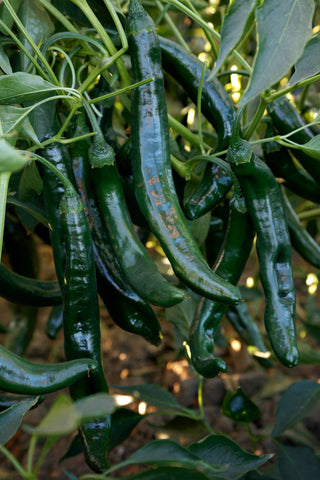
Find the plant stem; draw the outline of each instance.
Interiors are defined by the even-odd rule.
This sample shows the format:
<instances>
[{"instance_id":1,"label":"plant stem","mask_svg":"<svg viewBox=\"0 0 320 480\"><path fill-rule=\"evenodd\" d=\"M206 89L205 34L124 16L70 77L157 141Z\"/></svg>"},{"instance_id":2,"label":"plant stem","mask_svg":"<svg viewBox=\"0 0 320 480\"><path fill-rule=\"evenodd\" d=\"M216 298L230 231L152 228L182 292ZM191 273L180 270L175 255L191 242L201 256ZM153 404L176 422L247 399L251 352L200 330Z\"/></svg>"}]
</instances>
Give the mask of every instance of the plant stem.
<instances>
[{"instance_id":1,"label":"plant stem","mask_svg":"<svg viewBox=\"0 0 320 480\"><path fill-rule=\"evenodd\" d=\"M308 85L320 80L320 74L318 74L314 76L297 83L284 89L269 95L270 96L265 96L265 99L266 103L270 103L276 99L291 92L292 91L297 89Z\"/></svg>"},{"instance_id":2,"label":"plant stem","mask_svg":"<svg viewBox=\"0 0 320 480\"><path fill-rule=\"evenodd\" d=\"M198 402L200 414L202 422L210 433L213 434L214 432L212 428L208 422L205 415L203 401L203 378L201 375L197 375L198 377L199 384L198 385Z\"/></svg>"},{"instance_id":3,"label":"plant stem","mask_svg":"<svg viewBox=\"0 0 320 480\"><path fill-rule=\"evenodd\" d=\"M155 3L162 14L163 11L165 11L164 15L165 20L175 36L181 45L188 51L190 51L190 49L188 45L185 41L183 37L171 18L169 14L167 13L166 8L168 5L165 7L163 7L160 1L156 0Z\"/></svg>"},{"instance_id":4,"label":"plant stem","mask_svg":"<svg viewBox=\"0 0 320 480\"><path fill-rule=\"evenodd\" d=\"M117 51L111 39L90 7L87 2L87 0L70 0L77 5L86 16L99 35L110 55L116 55ZM130 84L130 78L126 69L120 57L116 61L116 65L119 71L124 86Z\"/></svg>"},{"instance_id":5,"label":"plant stem","mask_svg":"<svg viewBox=\"0 0 320 480\"><path fill-rule=\"evenodd\" d=\"M32 435L30 440L27 458L27 472L28 476L32 475L32 469L34 456L35 446L36 448L37 437L34 435Z\"/></svg>"},{"instance_id":6,"label":"plant stem","mask_svg":"<svg viewBox=\"0 0 320 480\"><path fill-rule=\"evenodd\" d=\"M168 114L168 118L170 127L189 142L190 144L196 148L200 149L200 145L198 137L191 132L188 128L183 125L177 120L175 118ZM211 147L205 143L203 143L204 147L210 149Z\"/></svg>"},{"instance_id":7,"label":"plant stem","mask_svg":"<svg viewBox=\"0 0 320 480\"><path fill-rule=\"evenodd\" d=\"M30 45L34 52L47 70L51 80L54 84L59 85L58 81L55 75L46 59L43 55L41 51L36 44L17 15L12 6L9 0L3 0L4 5L6 6L13 19L23 35ZM43 76L43 71L42 74Z\"/></svg>"},{"instance_id":8,"label":"plant stem","mask_svg":"<svg viewBox=\"0 0 320 480\"><path fill-rule=\"evenodd\" d=\"M207 66L207 62L204 62L198 90L197 95L197 106L198 126L198 133L200 148L201 153L204 154L205 150L203 144L202 126L201 119L202 118L201 107L202 92L203 84Z\"/></svg>"},{"instance_id":9,"label":"plant stem","mask_svg":"<svg viewBox=\"0 0 320 480\"><path fill-rule=\"evenodd\" d=\"M315 218L319 218L320 214L320 208L316 208L316 209L309 210L298 214L298 218L301 220L310 220Z\"/></svg>"},{"instance_id":10,"label":"plant stem","mask_svg":"<svg viewBox=\"0 0 320 480\"><path fill-rule=\"evenodd\" d=\"M10 172L2 172L4 173L0 173L0 262L1 260L3 243L4 227L5 221L6 207L7 193L9 181L11 174Z\"/></svg>"},{"instance_id":11,"label":"plant stem","mask_svg":"<svg viewBox=\"0 0 320 480\"><path fill-rule=\"evenodd\" d=\"M6 449L3 445L0 444L0 452L7 457L7 458L12 464L19 473L20 474L22 478L26 478L27 474L27 473L16 459L10 452L10 451Z\"/></svg>"},{"instance_id":12,"label":"plant stem","mask_svg":"<svg viewBox=\"0 0 320 480\"><path fill-rule=\"evenodd\" d=\"M93 104L98 103L109 98L125 93L141 86L150 82L154 80L152 77L149 78L141 81L130 85L121 89L116 90L113 92L95 98L88 101L88 104Z\"/></svg>"},{"instance_id":13,"label":"plant stem","mask_svg":"<svg viewBox=\"0 0 320 480\"><path fill-rule=\"evenodd\" d=\"M266 102L261 96L259 105L257 111L256 111L254 116L245 132L244 139L249 140L254 132L262 117L264 113L266 106Z\"/></svg>"}]
</instances>

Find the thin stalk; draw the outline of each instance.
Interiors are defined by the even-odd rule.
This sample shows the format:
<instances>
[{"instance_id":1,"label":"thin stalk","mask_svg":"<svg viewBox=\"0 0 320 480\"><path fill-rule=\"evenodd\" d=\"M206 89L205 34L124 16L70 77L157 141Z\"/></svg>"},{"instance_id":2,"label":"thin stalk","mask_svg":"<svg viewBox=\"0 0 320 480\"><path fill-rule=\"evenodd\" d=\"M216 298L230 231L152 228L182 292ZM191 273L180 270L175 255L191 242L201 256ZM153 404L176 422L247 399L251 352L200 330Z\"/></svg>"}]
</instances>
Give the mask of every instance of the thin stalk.
<instances>
[{"instance_id":1,"label":"thin stalk","mask_svg":"<svg viewBox=\"0 0 320 480\"><path fill-rule=\"evenodd\" d=\"M5 222L6 206L7 194L9 181L11 174L11 172L2 172L4 173L0 173L0 260L1 260L3 244L4 226Z\"/></svg>"},{"instance_id":2,"label":"thin stalk","mask_svg":"<svg viewBox=\"0 0 320 480\"><path fill-rule=\"evenodd\" d=\"M203 377L200 375L198 375L198 382L199 380L198 389L198 404L202 422L210 433L213 434L214 432L212 428L208 422L206 418L204 410L203 397Z\"/></svg>"},{"instance_id":3,"label":"thin stalk","mask_svg":"<svg viewBox=\"0 0 320 480\"><path fill-rule=\"evenodd\" d=\"M307 95L310 85L310 84L304 87L300 98L298 106L298 110L301 112L303 109L304 105Z\"/></svg>"},{"instance_id":4,"label":"thin stalk","mask_svg":"<svg viewBox=\"0 0 320 480\"><path fill-rule=\"evenodd\" d=\"M176 158L173 154L170 154L170 158L171 164L174 169L179 176L187 181L192 180L196 183L200 183L197 175L192 172L193 169L188 166L183 162L182 162Z\"/></svg>"},{"instance_id":5,"label":"thin stalk","mask_svg":"<svg viewBox=\"0 0 320 480\"><path fill-rule=\"evenodd\" d=\"M308 220L315 219L319 218L320 214L320 208L316 208L316 209L309 210L298 214L298 218L301 220Z\"/></svg>"},{"instance_id":6,"label":"thin stalk","mask_svg":"<svg viewBox=\"0 0 320 480\"><path fill-rule=\"evenodd\" d=\"M97 97L93 99L88 100L88 104L93 104L98 103L109 98L120 95L129 91L133 90L133 89L143 85L149 83L154 80L152 77L149 78L141 81L130 85L121 89L116 90L113 92Z\"/></svg>"},{"instance_id":7,"label":"thin stalk","mask_svg":"<svg viewBox=\"0 0 320 480\"><path fill-rule=\"evenodd\" d=\"M284 89L264 97L266 103L270 103L276 99L290 92L299 88L304 87L313 83L319 80L320 80L320 74L318 74L314 76L304 80Z\"/></svg>"},{"instance_id":8,"label":"thin stalk","mask_svg":"<svg viewBox=\"0 0 320 480\"><path fill-rule=\"evenodd\" d=\"M171 18L169 14L168 14L166 10L165 12L167 6L163 7L160 1L156 0L155 3L161 13L165 10L164 16L164 18L166 22L171 29L176 38L183 47L188 51L190 51L190 49L188 45L185 41L183 37Z\"/></svg>"},{"instance_id":9,"label":"thin stalk","mask_svg":"<svg viewBox=\"0 0 320 480\"><path fill-rule=\"evenodd\" d=\"M158 26L162 21L166 12L170 9L170 5L168 4L163 7L161 5L161 10L158 5L157 5L160 10L160 14L159 15L154 21L155 27L159 27Z\"/></svg>"},{"instance_id":10,"label":"thin stalk","mask_svg":"<svg viewBox=\"0 0 320 480\"><path fill-rule=\"evenodd\" d=\"M123 28L119 18L110 0L103 0L107 8L119 34L120 39L121 41L122 47L125 51L128 47L128 43L126 34Z\"/></svg>"},{"instance_id":11,"label":"thin stalk","mask_svg":"<svg viewBox=\"0 0 320 480\"><path fill-rule=\"evenodd\" d=\"M26 478L27 473L16 459L4 446L0 444L0 451L3 455L7 457L7 458L12 464L21 476L22 478Z\"/></svg>"},{"instance_id":12,"label":"thin stalk","mask_svg":"<svg viewBox=\"0 0 320 480\"><path fill-rule=\"evenodd\" d=\"M103 27L98 19L88 4L86 0L70 0L77 5L86 16L99 35L105 46L111 56L116 55L117 51L110 37ZM116 60L116 64L123 83L125 86L130 84L130 78L128 73L120 57Z\"/></svg>"},{"instance_id":13,"label":"thin stalk","mask_svg":"<svg viewBox=\"0 0 320 480\"><path fill-rule=\"evenodd\" d=\"M266 107L266 103L262 97L261 96L259 105L257 111L256 111L254 116L245 132L244 139L249 140L254 132L262 117L264 113Z\"/></svg>"},{"instance_id":14,"label":"thin stalk","mask_svg":"<svg viewBox=\"0 0 320 480\"><path fill-rule=\"evenodd\" d=\"M34 454L37 441L37 437L34 435L32 435L30 440L27 458L27 472L28 476L32 475Z\"/></svg>"},{"instance_id":15,"label":"thin stalk","mask_svg":"<svg viewBox=\"0 0 320 480\"><path fill-rule=\"evenodd\" d=\"M37 44L34 41L14 10L9 0L3 0L4 5L6 6L8 10L15 22L21 32L30 45L34 52L38 58L42 63L47 70L49 74L51 81L57 85L59 85L58 81L55 75L46 59L43 55Z\"/></svg>"},{"instance_id":16,"label":"thin stalk","mask_svg":"<svg viewBox=\"0 0 320 480\"><path fill-rule=\"evenodd\" d=\"M118 51L117 50L115 54L110 57L109 57L105 55L103 59L101 61L101 65L97 66L93 71L86 79L78 88L78 91L82 94L96 79L106 68L110 67L113 63L117 63L120 58L123 54L124 53L124 49L122 49ZM126 86L129 84L127 83L124 85Z\"/></svg>"},{"instance_id":17,"label":"thin stalk","mask_svg":"<svg viewBox=\"0 0 320 480\"><path fill-rule=\"evenodd\" d=\"M74 193L74 188L72 184L69 179L64 176L52 163L41 156L33 152L21 150L21 153L29 154L37 160L46 167L50 169L57 177L60 180L64 187L66 192L70 192Z\"/></svg>"},{"instance_id":18,"label":"thin stalk","mask_svg":"<svg viewBox=\"0 0 320 480\"><path fill-rule=\"evenodd\" d=\"M205 150L203 144L202 124L201 121L202 115L201 110L201 106L202 92L204 80L205 75L207 67L207 62L204 62L203 65L199 86L197 93L197 106L198 126L198 133L200 148L201 153L204 154Z\"/></svg>"},{"instance_id":19,"label":"thin stalk","mask_svg":"<svg viewBox=\"0 0 320 480\"><path fill-rule=\"evenodd\" d=\"M59 437L48 437L42 449L39 457L33 469L34 476L35 475L36 475L40 468L44 459L52 447L56 442L58 438Z\"/></svg>"},{"instance_id":20,"label":"thin stalk","mask_svg":"<svg viewBox=\"0 0 320 480\"><path fill-rule=\"evenodd\" d=\"M210 43L213 54L216 60L218 57L218 50L216 45L213 39L212 40L212 35L211 35L206 31L204 31L206 37L208 42ZM196 9L190 0L186 0L186 2L192 12L193 11L197 16L198 14L198 13Z\"/></svg>"},{"instance_id":21,"label":"thin stalk","mask_svg":"<svg viewBox=\"0 0 320 480\"><path fill-rule=\"evenodd\" d=\"M168 114L168 119L170 127L180 135L184 138L193 146L200 149L200 145L198 137L191 132L188 128L183 125L177 120L175 118ZM203 143L203 146L208 149L212 148L211 147L205 143Z\"/></svg>"},{"instance_id":22,"label":"thin stalk","mask_svg":"<svg viewBox=\"0 0 320 480\"><path fill-rule=\"evenodd\" d=\"M4 22L0 19L0 25L3 30L5 30L8 35L12 38L14 42L18 47L27 57L38 72L40 75L48 81L50 81L50 77L46 75L46 74L38 63L28 50L26 48L16 35L11 31Z\"/></svg>"}]
</instances>

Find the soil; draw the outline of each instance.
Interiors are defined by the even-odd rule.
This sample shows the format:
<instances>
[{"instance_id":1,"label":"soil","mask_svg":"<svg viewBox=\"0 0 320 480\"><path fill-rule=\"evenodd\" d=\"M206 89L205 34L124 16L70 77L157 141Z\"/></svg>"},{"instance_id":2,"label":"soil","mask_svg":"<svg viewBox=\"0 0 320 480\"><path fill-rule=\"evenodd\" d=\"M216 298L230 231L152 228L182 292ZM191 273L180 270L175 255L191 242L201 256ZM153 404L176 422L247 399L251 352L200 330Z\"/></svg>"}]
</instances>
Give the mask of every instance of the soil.
<instances>
[{"instance_id":1,"label":"soil","mask_svg":"<svg viewBox=\"0 0 320 480\"><path fill-rule=\"evenodd\" d=\"M257 443L255 453L276 453L276 446L269 437L274 421L277 403L282 393L292 382L301 379L319 380L320 368L314 365L303 365L290 370L277 364L277 368L266 370L253 360L246 347L241 341L233 349L231 339L237 339L236 333L225 323L223 332L229 340L226 345L219 347L218 353L228 364L228 372L216 378L204 380L203 393L204 408L208 423L216 431L226 434L246 450L252 451L252 440L246 428L232 421L221 413L221 406L227 389L235 390L239 384L246 394L257 403L261 412L260 418L252 424L252 430L256 435L265 434L266 438ZM145 383L159 384L172 393L183 406L194 409L198 409L198 379L186 360L182 349L177 348L177 337L172 324L167 321L162 311L158 309L162 324L164 339L160 347L154 347L141 338L123 331L115 325L101 304L101 340L104 366L111 393L118 392L111 385L135 385ZM128 439L111 451L110 462L114 465L125 459L132 453L152 439L170 438L186 445L201 438L207 434L198 422L191 422L181 417L175 420L171 417L157 415L142 421L132 432ZM38 480L64 480L68 478L65 472L69 472L77 477L90 472L81 454L59 462L67 450L73 435L69 435L60 439L44 460L38 474ZM54 341L48 339L45 333L46 320L51 308L39 308L37 328L25 356L33 361L56 362L64 360L62 331ZM26 415L22 426L6 446L18 461L25 467L30 438L24 425L36 426L46 414L60 392L47 396L41 405ZM301 439L309 439L314 445L320 446L320 411L315 411L301 424ZM41 263L40 278L47 280L55 278L51 248L40 242L39 247ZM302 274L297 277L299 291L297 312L299 317L304 314L306 298L305 275L309 268L303 261L298 260ZM0 479L11 480L21 479L8 460L0 453ZM11 304L0 298L1 324L9 326L12 315ZM251 307L260 323L262 309L261 300L256 300ZM116 477L135 473L140 470L134 466L112 475ZM40 457L44 440L38 442L35 452L35 461ZM253 272L254 264L249 265L242 280L243 285L247 276ZM129 406L135 410L139 410L139 402ZM0 341L4 345L6 336L0 334ZM147 412L154 410L152 406L147 406Z\"/></svg>"}]
</instances>

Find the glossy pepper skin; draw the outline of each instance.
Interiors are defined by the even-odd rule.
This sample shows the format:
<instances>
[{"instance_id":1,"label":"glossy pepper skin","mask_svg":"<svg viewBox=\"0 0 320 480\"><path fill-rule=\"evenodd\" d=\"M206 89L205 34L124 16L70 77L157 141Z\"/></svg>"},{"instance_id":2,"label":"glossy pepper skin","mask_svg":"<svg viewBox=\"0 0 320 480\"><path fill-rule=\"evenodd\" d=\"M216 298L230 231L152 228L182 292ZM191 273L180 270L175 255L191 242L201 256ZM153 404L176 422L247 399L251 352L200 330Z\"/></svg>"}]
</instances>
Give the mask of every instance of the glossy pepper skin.
<instances>
[{"instance_id":1,"label":"glossy pepper skin","mask_svg":"<svg viewBox=\"0 0 320 480\"><path fill-rule=\"evenodd\" d=\"M75 400L97 392L108 392L108 388L104 374L101 354L99 309L93 252L89 227L85 216L83 201L73 189L65 192L60 204L61 220L66 251L65 274L65 284L63 292L63 324L65 344L65 353L68 360L83 358L90 358L96 362L97 368L91 377L78 382L71 387L71 395ZM108 457L110 429L110 414L81 425L79 429L87 464L95 471L100 472L108 468Z\"/></svg>"},{"instance_id":2,"label":"glossy pepper skin","mask_svg":"<svg viewBox=\"0 0 320 480\"><path fill-rule=\"evenodd\" d=\"M284 181L284 186L303 198L307 199L316 203L320 203L320 186L305 170L301 168L293 158L288 150L277 143L277 142L272 141L263 143L262 147L264 154L264 159L266 163L271 170L275 177L282 178ZM271 137L275 135L274 128L267 127L266 137Z\"/></svg>"},{"instance_id":3,"label":"glossy pepper skin","mask_svg":"<svg viewBox=\"0 0 320 480\"><path fill-rule=\"evenodd\" d=\"M138 203L149 224L151 230L158 239L168 258L177 276L193 290L211 298L218 298L228 303L237 303L241 297L237 288L224 281L211 271L190 234L175 192L170 162L169 139L169 130L167 116L161 60L161 54L158 40L153 22L137 0L130 0L127 27L128 40L133 72L133 81L135 82L152 77L153 81L134 90L131 102L131 124L133 155L133 174Z\"/></svg>"},{"instance_id":4,"label":"glossy pepper skin","mask_svg":"<svg viewBox=\"0 0 320 480\"><path fill-rule=\"evenodd\" d=\"M295 324L295 290L293 280L291 262L291 243L286 223L283 203L280 188L268 166L247 148L247 142L240 139L235 139L228 152L228 158L239 181L246 202L246 206L257 234L257 240L256 245L259 262L259 272L266 299L265 312L264 316L266 329L270 342L275 354L282 363L288 367L297 365L299 357L296 341Z\"/></svg>"},{"instance_id":5,"label":"glossy pepper skin","mask_svg":"<svg viewBox=\"0 0 320 480\"><path fill-rule=\"evenodd\" d=\"M101 167L96 167L93 154L90 158L92 181L98 204L105 226L109 234L109 238L114 252L129 283L139 296L151 304L164 307L170 307L182 301L184 297L183 292L169 283L160 273L154 263L151 257L140 241L134 228L127 207L120 177L116 165L110 166L105 165Z\"/></svg>"},{"instance_id":6,"label":"glossy pepper skin","mask_svg":"<svg viewBox=\"0 0 320 480\"><path fill-rule=\"evenodd\" d=\"M218 136L217 151L224 150L229 144L235 117L235 110L224 88L217 78L213 77L210 81L206 80L211 72L206 71L202 88L201 105L201 109L203 114L216 130ZM160 43L163 67L185 90L188 94L193 102L197 103L197 98L199 86L203 68L203 64L196 56L191 53L186 51L183 47L167 39L160 37ZM232 186L231 178L225 173L221 167L208 163L202 180L191 195L184 203L184 210L188 218L193 219L198 217L209 211L223 199L230 190Z\"/></svg>"},{"instance_id":7,"label":"glossy pepper skin","mask_svg":"<svg viewBox=\"0 0 320 480\"><path fill-rule=\"evenodd\" d=\"M285 210L286 218L289 231L291 242L293 247L299 254L302 258L315 267L320 269L320 246L308 232L301 224L299 219L287 197L283 194Z\"/></svg>"},{"instance_id":8,"label":"glossy pepper skin","mask_svg":"<svg viewBox=\"0 0 320 480\"><path fill-rule=\"evenodd\" d=\"M191 354L191 362L198 373L205 377L216 377L221 371L226 372L226 364L222 359L214 357L214 336L227 309L227 305L218 301L212 301L208 299L202 299L199 303L197 310L191 324L189 338L189 343ZM247 261L251 250L254 236L254 230L249 216L238 211L235 207L232 200L229 207L230 211L227 229L221 249L213 269L223 278L234 284L237 284Z\"/></svg>"},{"instance_id":9,"label":"glossy pepper skin","mask_svg":"<svg viewBox=\"0 0 320 480\"><path fill-rule=\"evenodd\" d=\"M53 282L41 281L36 279L23 276L16 273L5 266L1 264L0 269L0 296L13 303L17 304L35 306L49 306L61 304L62 300L60 288L58 282Z\"/></svg>"},{"instance_id":10,"label":"glossy pepper skin","mask_svg":"<svg viewBox=\"0 0 320 480\"><path fill-rule=\"evenodd\" d=\"M305 125L304 121L295 108L286 97L281 97L268 105L268 112L276 128L280 135L285 135ZM320 175L320 160L310 157L300 150L294 149L293 153L305 169L313 178L318 184ZM299 144L304 144L314 138L313 131L309 128L305 128L290 136L290 140L291 140Z\"/></svg>"},{"instance_id":11,"label":"glossy pepper skin","mask_svg":"<svg viewBox=\"0 0 320 480\"><path fill-rule=\"evenodd\" d=\"M66 387L78 381L82 378L87 378L96 371L97 367L96 362L89 358L84 358L57 364L41 364L28 361L0 346L0 388L8 393L23 394L40 395L50 393Z\"/></svg>"},{"instance_id":12,"label":"glossy pepper skin","mask_svg":"<svg viewBox=\"0 0 320 480\"><path fill-rule=\"evenodd\" d=\"M64 188L61 182L50 169L41 166L40 170L43 182L43 192L47 216L50 226L50 236L53 253L55 268L61 290L63 290L64 276L65 251L62 232L59 209L61 199L64 193ZM53 143L43 148L41 154L44 158L49 161L63 174L70 179L72 178L71 162L65 145L57 143ZM52 134L47 134L49 139L55 132L53 130Z\"/></svg>"},{"instance_id":13,"label":"glossy pepper skin","mask_svg":"<svg viewBox=\"0 0 320 480\"><path fill-rule=\"evenodd\" d=\"M158 320L150 305L137 295L129 285L111 248L108 233L104 227L91 184L90 165L88 159L88 143L81 141L75 144L71 154L73 169L79 193L85 206L85 213L91 233L99 294L115 323L121 328L129 332L143 336L146 340L155 345L159 345L162 338L161 328ZM83 118L79 117L77 135L84 134Z\"/></svg>"}]
</instances>

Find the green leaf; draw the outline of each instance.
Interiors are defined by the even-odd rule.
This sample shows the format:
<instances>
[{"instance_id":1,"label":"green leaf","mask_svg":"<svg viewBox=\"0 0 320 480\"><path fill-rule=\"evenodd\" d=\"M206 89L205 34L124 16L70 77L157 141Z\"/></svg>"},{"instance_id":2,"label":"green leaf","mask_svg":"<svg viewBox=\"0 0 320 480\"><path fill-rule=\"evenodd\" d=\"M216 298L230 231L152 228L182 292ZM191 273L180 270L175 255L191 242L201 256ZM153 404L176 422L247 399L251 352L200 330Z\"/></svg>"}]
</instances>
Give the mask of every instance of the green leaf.
<instances>
[{"instance_id":1,"label":"green leaf","mask_svg":"<svg viewBox=\"0 0 320 480\"><path fill-rule=\"evenodd\" d=\"M97 393L74 402L67 395L60 395L55 402L48 413L39 425L35 428L34 433L40 436L53 436L66 435L75 431L80 425L100 416L111 413L117 408L117 403L112 395L101 393Z\"/></svg>"},{"instance_id":2,"label":"green leaf","mask_svg":"<svg viewBox=\"0 0 320 480\"><path fill-rule=\"evenodd\" d=\"M144 416L132 410L124 408L119 408L112 414L111 421L110 446L109 444L110 451L111 450L125 441L136 426L144 417Z\"/></svg>"},{"instance_id":3,"label":"green leaf","mask_svg":"<svg viewBox=\"0 0 320 480\"><path fill-rule=\"evenodd\" d=\"M229 389L224 399L221 410L223 414L235 421L242 422L251 422L257 419L260 415L260 411L256 404L246 395L239 386L235 394Z\"/></svg>"},{"instance_id":4,"label":"green leaf","mask_svg":"<svg viewBox=\"0 0 320 480\"><path fill-rule=\"evenodd\" d=\"M221 465L216 468L213 464L210 465L203 461L195 454L172 440L155 440L148 443L132 455L125 461L115 467L116 468L137 464L146 465L152 465L160 467L179 467L192 470L193 471L197 471L209 476L210 479L221 478L221 476L216 478L215 474L224 472L226 465Z\"/></svg>"},{"instance_id":5,"label":"green leaf","mask_svg":"<svg viewBox=\"0 0 320 480\"><path fill-rule=\"evenodd\" d=\"M311 38L307 43L303 52L302 56L300 57L295 65L295 71L288 83L288 87L309 78L319 73L320 71L319 59L320 55L320 32Z\"/></svg>"},{"instance_id":6,"label":"green leaf","mask_svg":"<svg viewBox=\"0 0 320 480\"><path fill-rule=\"evenodd\" d=\"M311 157L320 160L320 134L318 134L306 143L300 146L299 150L300 150Z\"/></svg>"},{"instance_id":7,"label":"green leaf","mask_svg":"<svg viewBox=\"0 0 320 480\"><path fill-rule=\"evenodd\" d=\"M166 316L168 321L174 325L180 332L184 339L188 339L190 326L197 307L198 301L198 297L188 292L189 298L185 298L182 302L172 307L166 309Z\"/></svg>"},{"instance_id":8,"label":"green leaf","mask_svg":"<svg viewBox=\"0 0 320 480\"><path fill-rule=\"evenodd\" d=\"M32 199L35 194L40 195L42 192L43 187L43 183L37 168L37 167L34 161L25 167L20 178L19 187L19 199L22 201L27 201Z\"/></svg>"},{"instance_id":9,"label":"green leaf","mask_svg":"<svg viewBox=\"0 0 320 480\"><path fill-rule=\"evenodd\" d=\"M311 34L311 23L315 6L314 0L269 0L263 2L262 6L256 10L258 43L258 48L254 59L252 74L247 88L244 95L240 101L238 106L242 106L273 85L284 77L292 66L302 54L305 45Z\"/></svg>"},{"instance_id":10,"label":"green leaf","mask_svg":"<svg viewBox=\"0 0 320 480\"><path fill-rule=\"evenodd\" d=\"M0 5L0 17L7 27L11 29L14 23L14 20L7 8L2 2ZM16 13L21 3L21 0L11 0L10 3L13 8ZM0 27L0 31L6 35L8 34Z\"/></svg>"},{"instance_id":11,"label":"green leaf","mask_svg":"<svg viewBox=\"0 0 320 480\"><path fill-rule=\"evenodd\" d=\"M169 392L162 387L158 385L154 384L140 384L142 385L130 386L123 386L115 385L114 388L121 390L131 395L135 398L145 402L149 405L152 405L160 409L184 409Z\"/></svg>"},{"instance_id":12,"label":"green leaf","mask_svg":"<svg viewBox=\"0 0 320 480\"><path fill-rule=\"evenodd\" d=\"M7 74L12 74L12 70L10 62L8 57L4 50L3 46L1 44L0 47L0 67L6 75Z\"/></svg>"},{"instance_id":13,"label":"green leaf","mask_svg":"<svg viewBox=\"0 0 320 480\"><path fill-rule=\"evenodd\" d=\"M310 414L311 410L318 404L320 397L320 385L309 380L303 380L294 383L288 387L282 396L278 404L277 408L274 428L271 434L271 437L277 437L283 433L287 429L293 426L298 422Z\"/></svg>"},{"instance_id":14,"label":"green leaf","mask_svg":"<svg viewBox=\"0 0 320 480\"><path fill-rule=\"evenodd\" d=\"M30 160L30 158L23 154L18 150L11 146L9 143L2 139L0 139L0 173L4 172L8 172L12 173L20 170L25 167L25 166Z\"/></svg>"},{"instance_id":15,"label":"green leaf","mask_svg":"<svg viewBox=\"0 0 320 480\"><path fill-rule=\"evenodd\" d=\"M112 414L117 407L116 401L114 397L106 393L97 393L79 400L74 403L75 412L79 423L83 424L95 417L101 417L107 414Z\"/></svg>"},{"instance_id":16,"label":"green leaf","mask_svg":"<svg viewBox=\"0 0 320 480\"><path fill-rule=\"evenodd\" d=\"M40 204L33 202L23 202L18 199L16 195L13 195L9 193L7 199L7 203L16 206L19 217L21 218L21 210L24 210L29 216L33 216L36 220L44 225L44 226L49 227L48 219L47 221L46 216L46 212L44 208Z\"/></svg>"},{"instance_id":17,"label":"green leaf","mask_svg":"<svg viewBox=\"0 0 320 480\"><path fill-rule=\"evenodd\" d=\"M223 435L211 435L201 441L192 444L187 448L192 452L199 456L203 461L216 466L223 466L227 465L227 469L224 471L222 476L224 480L236 480L249 471L256 469L270 459L273 455L263 455L259 456L251 454L243 450L239 445L229 438Z\"/></svg>"},{"instance_id":18,"label":"green leaf","mask_svg":"<svg viewBox=\"0 0 320 480\"><path fill-rule=\"evenodd\" d=\"M75 431L78 426L78 417L72 400L66 395L60 395L56 400L45 417L35 429L34 434L41 436L49 436L66 435Z\"/></svg>"},{"instance_id":19,"label":"green leaf","mask_svg":"<svg viewBox=\"0 0 320 480\"><path fill-rule=\"evenodd\" d=\"M316 479L320 478L320 459L316 456L312 450L307 447L293 446L287 446L279 444L279 469L283 480L297 480Z\"/></svg>"},{"instance_id":20,"label":"green leaf","mask_svg":"<svg viewBox=\"0 0 320 480\"><path fill-rule=\"evenodd\" d=\"M215 66L213 70L213 75L217 72L231 51L236 48L236 47L248 30L250 25L254 20L254 13L256 5L256 0L234 0L229 7L226 15L224 18L221 30L221 35L219 55Z\"/></svg>"},{"instance_id":21,"label":"green leaf","mask_svg":"<svg viewBox=\"0 0 320 480\"><path fill-rule=\"evenodd\" d=\"M54 25L50 18L49 14L37 0L24 0L21 5L19 11L19 17L31 37L37 45L49 37L55 30ZM24 54L21 54L21 70L24 71L28 68L30 61ZM18 36L26 48L31 54L33 50L29 43L22 33Z\"/></svg>"},{"instance_id":22,"label":"green leaf","mask_svg":"<svg viewBox=\"0 0 320 480\"><path fill-rule=\"evenodd\" d=\"M5 445L15 434L20 426L24 416L38 401L38 397L17 403L0 413L0 444Z\"/></svg>"},{"instance_id":23,"label":"green leaf","mask_svg":"<svg viewBox=\"0 0 320 480\"><path fill-rule=\"evenodd\" d=\"M302 342L298 342L299 358L299 364L304 365L320 365L320 353L313 347L310 344Z\"/></svg>"},{"instance_id":24,"label":"green leaf","mask_svg":"<svg viewBox=\"0 0 320 480\"><path fill-rule=\"evenodd\" d=\"M48 96L49 92L56 91L58 87L43 79L39 76L23 72L18 72L8 75L4 75L0 77L0 104L4 105L28 102L34 102Z\"/></svg>"},{"instance_id":25,"label":"green leaf","mask_svg":"<svg viewBox=\"0 0 320 480\"><path fill-rule=\"evenodd\" d=\"M185 468L169 467L159 467L161 468L151 469L128 477L124 477L123 480L209 480L210 477L202 473L195 470L189 470Z\"/></svg>"}]
</instances>

